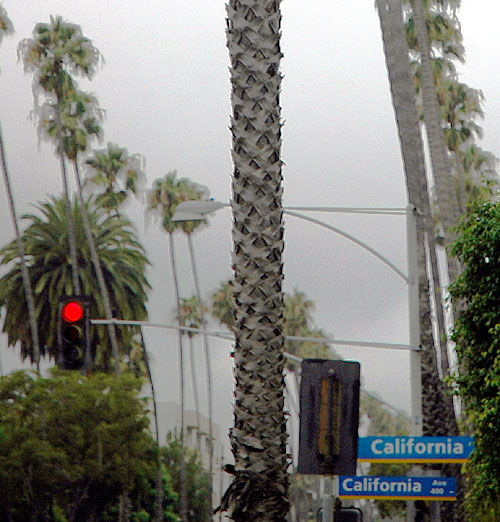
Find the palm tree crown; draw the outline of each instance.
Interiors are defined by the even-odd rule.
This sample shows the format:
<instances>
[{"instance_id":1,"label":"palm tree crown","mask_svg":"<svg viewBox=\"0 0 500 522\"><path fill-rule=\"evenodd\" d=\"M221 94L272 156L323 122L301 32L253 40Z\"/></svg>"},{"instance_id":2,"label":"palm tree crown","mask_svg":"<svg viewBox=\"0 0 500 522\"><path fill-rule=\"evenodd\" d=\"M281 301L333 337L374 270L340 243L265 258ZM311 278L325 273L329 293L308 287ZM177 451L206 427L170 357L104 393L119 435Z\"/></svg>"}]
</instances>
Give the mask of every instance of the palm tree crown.
<instances>
[{"instance_id":1,"label":"palm tree crown","mask_svg":"<svg viewBox=\"0 0 500 522\"><path fill-rule=\"evenodd\" d=\"M0 5L0 42L2 41L3 37L13 32L13 25L5 9Z\"/></svg>"},{"instance_id":2,"label":"palm tree crown","mask_svg":"<svg viewBox=\"0 0 500 522\"><path fill-rule=\"evenodd\" d=\"M60 93L62 89L71 85L71 75L75 74L91 79L102 59L99 52L89 39L83 36L80 26L64 21L61 16L54 17L50 16L50 24L42 23L37 24L33 31L33 38L26 38L21 41L18 48L18 54L23 57L25 71L35 73L35 82L41 86L46 92L55 93Z\"/></svg>"},{"instance_id":3,"label":"palm tree crown","mask_svg":"<svg viewBox=\"0 0 500 522\"><path fill-rule=\"evenodd\" d=\"M42 354L56 355L56 337L57 305L60 296L72 293L70 258L67 236L68 231L64 199L53 198L37 206L38 214L23 216L29 223L22 237L27 257L27 263L34 289L37 320ZM112 306L120 317L133 320L146 319L146 293L149 287L144 272L148 262L143 248L137 240L130 222L106 214L105 209L96 206L93 197L85 202L89 221L104 275L108 286ZM33 349L27 320L27 304L23 294L20 268L17 262L18 252L14 241L0 249L1 265L10 266L10 270L0 279L0 306L4 311L5 318L3 330L7 334L11 347L20 341L22 358L33 358ZM82 292L91 297L91 316L96 319L104 316L103 302L99 297L99 289L83 227L82 212L76 201L72 206L72 212L78 249L79 276ZM105 370L109 370L109 339L104 328L93 327L91 344L96 352L95 367ZM128 351L132 334L131 330L121 329L122 351Z\"/></svg>"},{"instance_id":4,"label":"palm tree crown","mask_svg":"<svg viewBox=\"0 0 500 522\"><path fill-rule=\"evenodd\" d=\"M130 191L137 196L145 180L144 166L145 160L140 154L129 154L127 150L109 142L106 149L98 150L94 151L94 155L85 162L87 169L86 185L93 185L99 188L104 188L103 192L97 196L96 201L109 210L114 209L118 215L118 209L127 198Z\"/></svg>"}]
</instances>

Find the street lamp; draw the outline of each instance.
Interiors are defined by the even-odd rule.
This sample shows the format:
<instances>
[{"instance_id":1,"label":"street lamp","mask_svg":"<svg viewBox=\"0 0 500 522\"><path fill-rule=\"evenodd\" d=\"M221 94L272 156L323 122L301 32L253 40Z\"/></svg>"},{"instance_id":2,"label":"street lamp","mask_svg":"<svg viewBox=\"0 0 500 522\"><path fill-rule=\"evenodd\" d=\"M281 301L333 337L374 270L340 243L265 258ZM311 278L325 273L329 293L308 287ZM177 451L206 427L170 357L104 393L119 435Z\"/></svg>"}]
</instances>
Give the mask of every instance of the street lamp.
<instances>
[{"instance_id":1,"label":"street lamp","mask_svg":"<svg viewBox=\"0 0 500 522\"><path fill-rule=\"evenodd\" d=\"M416 210L413 205L409 205L405 208L364 208L328 207L283 207L283 213L312 223L332 231L356 244L374 256L387 266L403 280L408 288L409 336L409 344L405 347L410 350L410 407L412 423L412 435L417 436L422 436L422 397L420 355L420 330L418 288L418 270L416 252L416 223L415 214ZM327 223L296 211L312 211L362 214L406 215L407 265L407 270L406 274L382 254L363 241L340 229ZM213 200L190 200L179 204L173 217L172 221L188 221L204 219L206 215L225 207L231 207L230 203L224 203ZM391 343L386 343L385 348L391 348Z\"/></svg>"}]
</instances>

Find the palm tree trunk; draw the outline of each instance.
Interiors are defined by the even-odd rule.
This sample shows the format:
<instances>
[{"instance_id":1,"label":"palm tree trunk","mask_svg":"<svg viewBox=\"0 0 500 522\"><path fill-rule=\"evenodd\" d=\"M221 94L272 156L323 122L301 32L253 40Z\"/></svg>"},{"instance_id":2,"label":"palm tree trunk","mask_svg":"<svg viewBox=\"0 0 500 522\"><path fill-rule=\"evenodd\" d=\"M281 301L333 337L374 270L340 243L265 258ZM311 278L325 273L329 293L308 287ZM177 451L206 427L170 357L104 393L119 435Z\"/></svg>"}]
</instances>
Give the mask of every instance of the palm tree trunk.
<instances>
[{"instance_id":1,"label":"palm tree trunk","mask_svg":"<svg viewBox=\"0 0 500 522\"><path fill-rule=\"evenodd\" d=\"M208 396L207 394L208 407L209 431L209 483L210 505L212 508L213 490L213 460L214 456L213 433L212 427L213 421L213 402L212 375L209 346L209 340L203 320L201 323L205 361L207 385ZM192 234L187 234L188 249L191 262L191 267L195 288L196 296L201 304L201 294L196 261L192 238Z\"/></svg>"},{"instance_id":2,"label":"palm tree trunk","mask_svg":"<svg viewBox=\"0 0 500 522\"><path fill-rule=\"evenodd\" d=\"M430 274L432 278L432 282L435 307L436 314L435 314L437 334L438 335L437 344L440 351L440 356L441 374L443 379L449 375L448 336L445 317L443 310L443 302L445 298L443 294L445 286L441 280L437 257L437 246L433 234L428 234L428 247L430 266Z\"/></svg>"},{"instance_id":3,"label":"palm tree trunk","mask_svg":"<svg viewBox=\"0 0 500 522\"><path fill-rule=\"evenodd\" d=\"M459 214L461 215L465 213L467 202L466 192L465 185L465 174L462 162L461 162L458 149L453 152L456 174L457 181L458 201L458 206Z\"/></svg>"},{"instance_id":4,"label":"palm tree trunk","mask_svg":"<svg viewBox=\"0 0 500 522\"><path fill-rule=\"evenodd\" d=\"M15 206L13 193L9 177L5 150L3 140L1 128L0 129L0 156L2 172L4 180L12 223L14 227L16 242L19 253L22 277L27 303L32 340L34 357L34 361L39 372L40 369L40 348L34 300L30 279L26 264L24 246L21 238Z\"/></svg>"},{"instance_id":5,"label":"palm tree trunk","mask_svg":"<svg viewBox=\"0 0 500 522\"><path fill-rule=\"evenodd\" d=\"M127 494L124 494L119 496L119 505L118 522L129 522L131 517L131 503L129 498Z\"/></svg>"},{"instance_id":6,"label":"palm tree trunk","mask_svg":"<svg viewBox=\"0 0 500 522\"><path fill-rule=\"evenodd\" d=\"M81 182L77 161L74 161L75 176L77 185L77 195L80 206L85 233L92 261L97 278L107 320L112 322L113 316L109 295L104 277L95 243L90 226L83 198ZM120 375L120 358L117 338L115 324L111 322L107 325L110 339L115 370L116 375Z\"/></svg>"},{"instance_id":7,"label":"palm tree trunk","mask_svg":"<svg viewBox=\"0 0 500 522\"><path fill-rule=\"evenodd\" d=\"M419 272L419 279L427 282L425 245L426 235L432 236L429 196L425 171L425 163L413 88L410 75L406 39L405 41L400 0L378 0L378 10L381 22L386 59L399 134L405 172L409 202L416 206L419 213L418 226L419 224L417 249ZM424 388L433 390L437 393L443 390L437 366L437 360L432 333L430 298L428 282L419 284L419 296L421 320L421 335L427 338L427 342L422 342L422 352L429 352L426 357L430 380L423 382ZM441 412L426 407L424 402L424 424L431 425L437 430L442 423ZM454 411L449 411L448 414L455 418Z\"/></svg>"},{"instance_id":8,"label":"palm tree trunk","mask_svg":"<svg viewBox=\"0 0 500 522\"><path fill-rule=\"evenodd\" d=\"M417 207L417 250L420 326L421 361L423 405L423 435L447 436L457 434L457 425L452 401L439 377L436 354L432 332L431 312L429 286L426 270L425 242L432 233L430 207L422 142L415 101L415 96L409 69L407 45L402 21L401 2L397 0L376 0L381 23L385 54L405 171L409 202ZM458 505L450 508L456 512L448 514L452 517L459 517L461 509ZM460 473L455 473L456 477L460 484ZM456 518L445 518L451 522Z\"/></svg>"},{"instance_id":9,"label":"palm tree trunk","mask_svg":"<svg viewBox=\"0 0 500 522\"><path fill-rule=\"evenodd\" d=\"M142 328L140 328L140 332L141 344L143 352L143 358L151 388L153 407L153 412L155 427L155 437L157 448L157 465L156 488L156 507L155 511L154 522L163 522L164 518L163 503L163 484L161 460L158 419L157 404L154 384L152 376L151 369L149 362L149 358L146 347Z\"/></svg>"},{"instance_id":10,"label":"palm tree trunk","mask_svg":"<svg viewBox=\"0 0 500 522\"><path fill-rule=\"evenodd\" d=\"M180 444L180 516L182 522L187 521L187 503L185 453L184 439L185 419L185 394L184 371L184 361L182 335L180 330L178 334L179 349L180 381L181 423L180 436L179 440ZM177 310L177 316L180 317L180 297L175 254L174 246L173 233L169 233L169 248L172 273Z\"/></svg>"},{"instance_id":11,"label":"palm tree trunk","mask_svg":"<svg viewBox=\"0 0 500 522\"><path fill-rule=\"evenodd\" d=\"M188 335L189 343L189 349L191 372L190 370L191 375L193 394L196 415L197 433L197 446L198 452L201 459L201 433L200 412L199 397L197 379L196 365L194 349L193 335Z\"/></svg>"},{"instance_id":12,"label":"palm tree trunk","mask_svg":"<svg viewBox=\"0 0 500 522\"><path fill-rule=\"evenodd\" d=\"M234 424L230 436L235 462L234 478L223 498L222 507L231 511L231 518L240 521L285 521L289 509L287 437L284 404L283 268L282 259L283 243L281 149L281 115L279 96L281 83L280 62L281 58L280 41L281 12L279 0L230 0L227 6L227 42L231 63L231 99L233 115L231 119L233 171L233 255L235 319L235 393Z\"/></svg>"},{"instance_id":13,"label":"palm tree trunk","mask_svg":"<svg viewBox=\"0 0 500 522\"><path fill-rule=\"evenodd\" d=\"M421 78L424 120L427 129L428 141L432 167L435 183L441 222L443 226L447 244L453 242L456 237L453 227L458 223L459 215L458 204L454 189L455 185L451 169L451 163L448 156L442 129L441 114L438 102L431 62L429 39L425 21L425 13L422 0L411 0L415 30L421 59ZM459 268L453 260L449 265L450 282L454 280L459 272Z\"/></svg>"},{"instance_id":14,"label":"palm tree trunk","mask_svg":"<svg viewBox=\"0 0 500 522\"><path fill-rule=\"evenodd\" d=\"M78 274L78 262L76 246L75 230L71 208L71 203L69 193L65 160L62 152L59 153L61 172L62 176L63 190L65 196L68 227L68 231L71 265L72 271L73 291L76 295L80 295L80 286Z\"/></svg>"},{"instance_id":15,"label":"palm tree trunk","mask_svg":"<svg viewBox=\"0 0 500 522\"><path fill-rule=\"evenodd\" d=\"M63 192L65 197L68 228L69 246L72 271L73 291L76 295L80 295L80 286L78 272L78 261L76 245L75 230L71 208L71 202L69 192L67 175L65 159L61 134L62 123L61 122L61 100L62 94L59 92L56 93L57 101L56 117L57 131L57 147L60 164L63 188ZM58 70L56 66L56 71Z\"/></svg>"}]
</instances>

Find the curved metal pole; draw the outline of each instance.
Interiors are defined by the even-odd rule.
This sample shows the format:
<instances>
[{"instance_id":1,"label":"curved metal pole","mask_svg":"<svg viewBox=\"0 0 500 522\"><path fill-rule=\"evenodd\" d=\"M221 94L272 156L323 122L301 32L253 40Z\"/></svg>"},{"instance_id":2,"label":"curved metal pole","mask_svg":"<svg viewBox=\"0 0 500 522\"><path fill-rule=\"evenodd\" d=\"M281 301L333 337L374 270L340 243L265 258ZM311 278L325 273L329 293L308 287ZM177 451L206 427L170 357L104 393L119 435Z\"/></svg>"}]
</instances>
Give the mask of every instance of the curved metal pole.
<instances>
[{"instance_id":1,"label":"curved metal pole","mask_svg":"<svg viewBox=\"0 0 500 522\"><path fill-rule=\"evenodd\" d=\"M353 242L369 252L381 261L393 271L409 285L410 281L409 277L401 270L385 257L367 244L348 233L334 226L317 219L305 215L301 213L285 209L284 208L283 213L313 223L332 231Z\"/></svg>"},{"instance_id":2,"label":"curved metal pole","mask_svg":"<svg viewBox=\"0 0 500 522\"><path fill-rule=\"evenodd\" d=\"M310 217L296 210L312 211L354 213L365 214L398 215L407 215L407 209L397 208L360 208L334 207L283 207L283 213L315 224L334 232L353 242L367 251L377 258L404 280L407 286L411 284L410 278L400 269L384 256L364 242L358 239L354 236L336 227L318 219ZM223 208L231 207L230 204L212 200L202 201L196 200L182 202L177 206L173 221L184 221L204 219L205 215Z\"/></svg>"}]
</instances>

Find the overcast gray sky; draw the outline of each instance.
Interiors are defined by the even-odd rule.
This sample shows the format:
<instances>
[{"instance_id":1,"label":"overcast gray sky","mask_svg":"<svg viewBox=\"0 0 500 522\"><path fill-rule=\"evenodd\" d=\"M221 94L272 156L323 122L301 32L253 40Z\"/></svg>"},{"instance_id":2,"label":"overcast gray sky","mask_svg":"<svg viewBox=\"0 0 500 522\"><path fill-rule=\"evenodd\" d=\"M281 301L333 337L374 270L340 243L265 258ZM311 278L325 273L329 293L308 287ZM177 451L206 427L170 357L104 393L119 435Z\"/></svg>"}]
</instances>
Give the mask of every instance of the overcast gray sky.
<instances>
[{"instance_id":1,"label":"overcast gray sky","mask_svg":"<svg viewBox=\"0 0 500 522\"><path fill-rule=\"evenodd\" d=\"M231 196L228 53L225 44L225 10L223 1L173 0L169 1L93 0L4 0L3 5L15 24L16 33L3 41L0 50L0 114L19 213L29 210L29 204L61 191L59 168L48 144L37 147L37 133L28 117L33 105L31 80L15 57L18 40L31 36L34 25L58 14L78 25L104 55L105 63L92 82L79 84L95 94L106 113L104 144L109 140L145 156L148 184L170 170L209 187L212 197L226 202ZM285 205L406 207L406 192L377 16L373 1L352 0L348 2L285 0L282 4L283 83L282 88ZM327 231L287 216L286 220L285 289L301 288L316 304L316 325L340 339L408 343L406 286L393 272L358 247ZM498 61L500 42L496 26L500 8L494 0L465 1L460 15L467 56L460 78L471 86L482 89L486 97L483 148L499 153L500 111ZM338 348L343 357L361 361L364 386L401 408L408 409L408 355L402 352L373 349ZM136 203L129 208L153 265L148 276L153 286L149 308L151 321L172 321L173 300L165 237L154 224L145 227L142 208ZM207 295L230 276L230 211L221 210L196 237L203 292ZM401 268L406 270L404 218L398 217L358 217L326 214L321 218L357 236L382 252ZM162 399L176 400L177 364L175 337L148 329L146 336L155 361L154 373ZM230 422L231 379L228 341L213 341L212 346L216 368L218 421L224 426ZM0 202L0 242L3 246L12 236L5 200ZM4 368L11 368L16 360L6 352L6 337L0 336L0 347ZM188 270L182 274L182 294L188 298L194 292ZM187 256L183 237L178 237L179 256Z\"/></svg>"}]
</instances>

